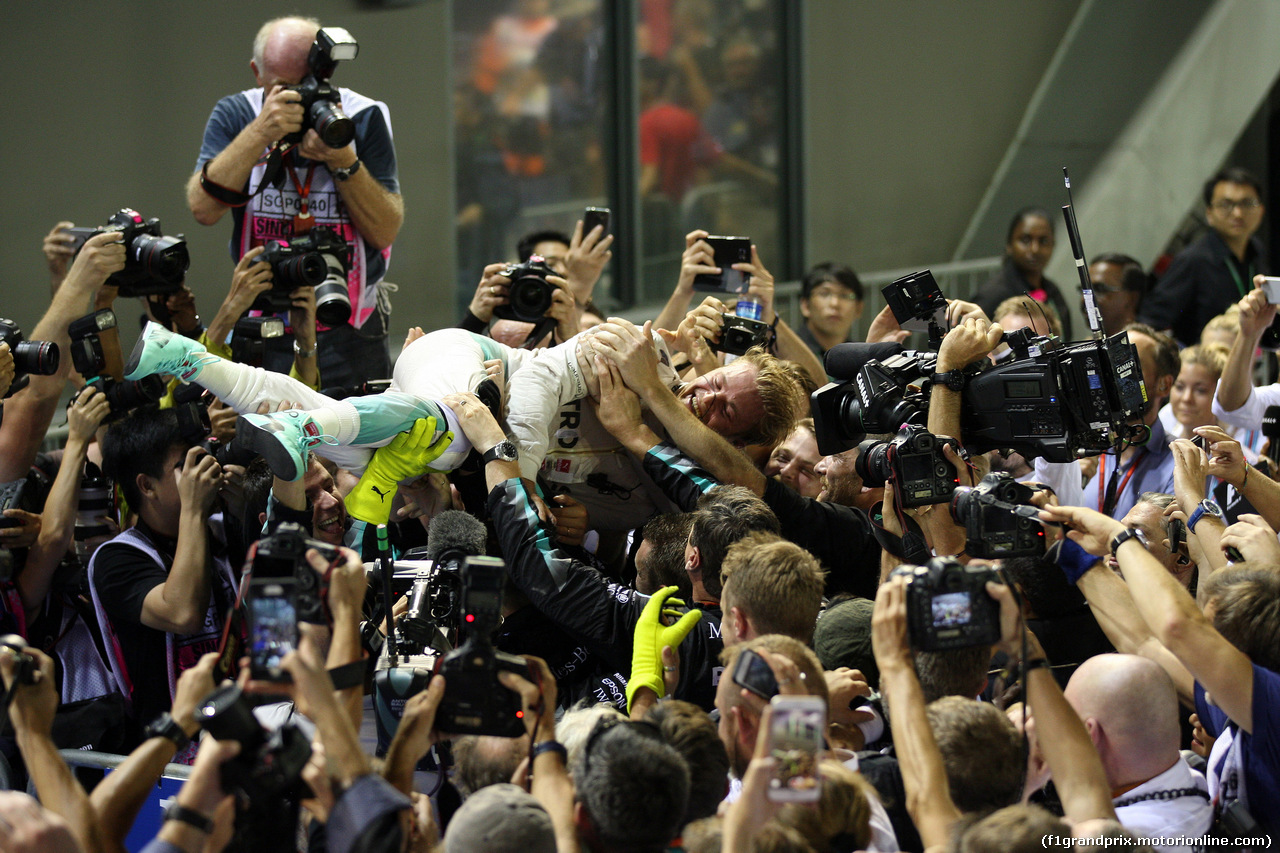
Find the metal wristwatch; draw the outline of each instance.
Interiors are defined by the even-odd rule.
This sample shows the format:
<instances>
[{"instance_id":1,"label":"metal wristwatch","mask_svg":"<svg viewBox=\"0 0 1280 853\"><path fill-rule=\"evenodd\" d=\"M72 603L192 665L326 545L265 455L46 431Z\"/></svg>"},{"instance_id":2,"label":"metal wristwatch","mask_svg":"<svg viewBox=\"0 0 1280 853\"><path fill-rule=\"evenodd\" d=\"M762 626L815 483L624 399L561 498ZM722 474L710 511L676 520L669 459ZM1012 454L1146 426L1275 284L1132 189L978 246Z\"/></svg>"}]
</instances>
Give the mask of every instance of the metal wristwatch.
<instances>
[{"instance_id":1,"label":"metal wristwatch","mask_svg":"<svg viewBox=\"0 0 1280 853\"><path fill-rule=\"evenodd\" d=\"M1224 513L1221 507L1217 502L1210 498L1206 498L1198 504L1189 517L1186 525L1188 530L1194 534L1196 524L1206 515L1214 517L1220 520L1224 520Z\"/></svg>"},{"instance_id":2,"label":"metal wristwatch","mask_svg":"<svg viewBox=\"0 0 1280 853\"><path fill-rule=\"evenodd\" d=\"M344 182L348 180L361 169L361 162L358 158L351 166L343 168L339 167L330 169L331 174L336 182Z\"/></svg>"},{"instance_id":3,"label":"metal wristwatch","mask_svg":"<svg viewBox=\"0 0 1280 853\"><path fill-rule=\"evenodd\" d=\"M1113 557L1118 557L1117 553L1119 547L1129 540L1136 538L1144 548L1149 549L1149 541L1144 532L1137 528L1127 528L1115 536L1110 543L1110 550Z\"/></svg>"},{"instance_id":4,"label":"metal wristwatch","mask_svg":"<svg viewBox=\"0 0 1280 853\"><path fill-rule=\"evenodd\" d=\"M507 438L491 448L483 454L482 460L485 465L492 461L499 460L506 462L515 462L519 459L516 444Z\"/></svg>"}]
</instances>

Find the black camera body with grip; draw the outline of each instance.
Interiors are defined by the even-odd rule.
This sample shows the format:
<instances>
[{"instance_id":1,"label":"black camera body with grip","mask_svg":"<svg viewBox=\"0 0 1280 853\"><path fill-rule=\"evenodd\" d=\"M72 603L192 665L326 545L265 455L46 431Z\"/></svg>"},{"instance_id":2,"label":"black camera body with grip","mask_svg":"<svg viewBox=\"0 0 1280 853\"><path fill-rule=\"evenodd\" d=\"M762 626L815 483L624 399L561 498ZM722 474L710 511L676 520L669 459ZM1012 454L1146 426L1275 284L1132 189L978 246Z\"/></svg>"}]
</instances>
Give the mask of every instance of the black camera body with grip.
<instances>
[{"instance_id":1,"label":"black camera body with grip","mask_svg":"<svg viewBox=\"0 0 1280 853\"><path fill-rule=\"evenodd\" d=\"M1045 526L1040 522L1037 508L1028 504L1035 493L1031 488L1014 480L1006 473L994 472L987 475L975 487L957 487L951 500L950 511L952 519L966 530L966 551L972 558L995 559L1043 555L1046 548Z\"/></svg>"},{"instance_id":2,"label":"black camera body with grip","mask_svg":"<svg viewBox=\"0 0 1280 853\"><path fill-rule=\"evenodd\" d=\"M257 261L269 263L272 271L272 287L260 294L251 307L266 312L288 311L292 306L291 292L301 287L315 288L317 320L327 326L338 327L347 323L352 313L346 276L351 264L351 246L330 226L317 225L304 235L267 244Z\"/></svg>"},{"instance_id":3,"label":"black camera body with grip","mask_svg":"<svg viewBox=\"0 0 1280 853\"><path fill-rule=\"evenodd\" d=\"M508 292L508 303L494 308L495 318L531 323L539 323L552 306L556 286L547 281L548 277L557 274L547 264L543 257L535 254L523 263L510 266L498 273L511 281Z\"/></svg>"},{"instance_id":4,"label":"black camera body with grip","mask_svg":"<svg viewBox=\"0 0 1280 853\"><path fill-rule=\"evenodd\" d=\"M337 548L324 542L307 537L302 526L291 522L281 522L270 535L259 540L252 565L252 576L255 581L267 579L292 579L297 582L294 594L297 621L323 625L328 623L325 613L328 594L328 582L316 572L306 558L306 551L314 547L331 566L339 559Z\"/></svg>"},{"instance_id":5,"label":"black camera body with grip","mask_svg":"<svg viewBox=\"0 0 1280 853\"><path fill-rule=\"evenodd\" d=\"M915 507L949 501L958 482L954 467L942 452L943 445L950 444L958 453L961 447L952 440L940 440L923 427L906 422L893 438L887 441L866 440L858 445L859 452L854 469L868 487L879 488L892 481L903 507Z\"/></svg>"},{"instance_id":6,"label":"black camera body with grip","mask_svg":"<svg viewBox=\"0 0 1280 853\"><path fill-rule=\"evenodd\" d=\"M934 557L923 566L903 565L894 570L893 575L907 578L907 615L911 646L918 651L946 651L996 643L1001 637L1000 604L986 592L986 583L1001 581L995 571L987 566L966 566L951 557Z\"/></svg>"},{"instance_id":7,"label":"black camera body with grip","mask_svg":"<svg viewBox=\"0 0 1280 853\"><path fill-rule=\"evenodd\" d=\"M172 294L180 289L190 264L189 252L183 234L175 237L164 235L158 218L144 220L136 210L125 208L112 215L101 228L74 228L66 229L73 239L74 250L78 252L91 237L108 232L120 232L126 251L126 264L124 269L111 275L106 283L119 288L119 296L128 297Z\"/></svg>"},{"instance_id":8,"label":"black camera body with grip","mask_svg":"<svg viewBox=\"0 0 1280 853\"><path fill-rule=\"evenodd\" d=\"M342 111L340 91L328 82L339 61L354 59L358 53L359 45L344 28L328 27L319 30L308 54L308 74L298 85L287 88L298 93L306 119L302 130L281 140L287 144L301 142L308 127L315 130L324 144L331 148L341 148L350 144L355 136L354 122Z\"/></svg>"},{"instance_id":9,"label":"black camera body with grip","mask_svg":"<svg viewBox=\"0 0 1280 853\"><path fill-rule=\"evenodd\" d=\"M29 374L44 375L52 375L57 372L60 362L60 351L57 343L49 341L27 341L18 325L12 320L0 318L0 343L8 344L14 360L14 377L4 397L11 397L29 384Z\"/></svg>"}]
</instances>

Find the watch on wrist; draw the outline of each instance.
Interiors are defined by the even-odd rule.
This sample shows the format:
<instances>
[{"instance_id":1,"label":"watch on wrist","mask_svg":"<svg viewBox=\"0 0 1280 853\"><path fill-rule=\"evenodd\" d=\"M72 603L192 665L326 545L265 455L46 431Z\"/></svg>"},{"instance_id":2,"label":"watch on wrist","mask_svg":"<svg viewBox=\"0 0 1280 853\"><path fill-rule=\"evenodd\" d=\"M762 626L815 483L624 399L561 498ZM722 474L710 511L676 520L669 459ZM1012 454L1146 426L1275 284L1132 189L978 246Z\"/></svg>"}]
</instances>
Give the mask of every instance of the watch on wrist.
<instances>
[{"instance_id":1,"label":"watch on wrist","mask_svg":"<svg viewBox=\"0 0 1280 853\"><path fill-rule=\"evenodd\" d=\"M339 167L331 168L330 172L336 182L344 182L348 180L361 169L361 161L357 158L350 167Z\"/></svg>"},{"instance_id":2,"label":"watch on wrist","mask_svg":"<svg viewBox=\"0 0 1280 853\"><path fill-rule=\"evenodd\" d=\"M149 739L155 737L163 737L172 741L180 751L185 748L191 741L181 726L169 713L165 712L149 724L144 731L144 739Z\"/></svg>"},{"instance_id":3,"label":"watch on wrist","mask_svg":"<svg viewBox=\"0 0 1280 853\"><path fill-rule=\"evenodd\" d=\"M300 346L296 338L295 339L292 346L296 357L307 358L315 357L318 349L318 344L313 342L309 350L303 350Z\"/></svg>"},{"instance_id":4,"label":"watch on wrist","mask_svg":"<svg viewBox=\"0 0 1280 853\"><path fill-rule=\"evenodd\" d=\"M1144 548L1149 549L1149 542L1144 532L1137 528L1126 528L1112 539L1110 545L1110 550L1113 557L1118 557L1117 553L1120 546L1131 539L1137 539Z\"/></svg>"},{"instance_id":5,"label":"watch on wrist","mask_svg":"<svg viewBox=\"0 0 1280 853\"><path fill-rule=\"evenodd\" d=\"M518 459L518 450L514 442L508 439L504 440L491 448L483 454L482 460L485 465L492 461L499 460L506 462L516 462Z\"/></svg>"},{"instance_id":6,"label":"watch on wrist","mask_svg":"<svg viewBox=\"0 0 1280 853\"><path fill-rule=\"evenodd\" d=\"M959 369L955 369L941 373L935 373L930 376L931 381L936 384L940 384L954 392L959 392L963 390L965 383L965 376L963 370Z\"/></svg>"},{"instance_id":7,"label":"watch on wrist","mask_svg":"<svg viewBox=\"0 0 1280 853\"><path fill-rule=\"evenodd\" d=\"M1187 523L1187 529L1194 534L1196 524L1206 515L1214 517L1220 520L1224 520L1224 513L1221 507L1217 502L1210 498L1205 498L1198 504L1189 517Z\"/></svg>"}]
</instances>

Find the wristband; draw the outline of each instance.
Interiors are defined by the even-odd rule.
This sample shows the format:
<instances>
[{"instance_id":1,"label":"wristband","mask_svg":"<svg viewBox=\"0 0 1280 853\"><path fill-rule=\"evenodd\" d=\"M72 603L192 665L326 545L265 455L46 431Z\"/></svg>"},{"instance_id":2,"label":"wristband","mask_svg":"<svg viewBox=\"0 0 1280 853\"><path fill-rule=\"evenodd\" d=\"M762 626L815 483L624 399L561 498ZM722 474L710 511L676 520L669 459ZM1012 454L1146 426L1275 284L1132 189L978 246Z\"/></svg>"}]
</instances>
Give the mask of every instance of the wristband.
<instances>
[{"instance_id":1,"label":"wristband","mask_svg":"<svg viewBox=\"0 0 1280 853\"><path fill-rule=\"evenodd\" d=\"M530 751L531 760L536 760L537 757L548 752L558 753L567 765L567 748L561 743L554 740L548 740L535 744Z\"/></svg>"},{"instance_id":2,"label":"wristband","mask_svg":"<svg viewBox=\"0 0 1280 853\"><path fill-rule=\"evenodd\" d=\"M204 192L219 202L231 207L244 207L252 197L248 194L219 184L211 179L207 173L210 161L206 161L202 167L199 181L201 187Z\"/></svg>"},{"instance_id":3,"label":"wristband","mask_svg":"<svg viewBox=\"0 0 1280 853\"><path fill-rule=\"evenodd\" d=\"M1068 582L1074 585L1078 583L1079 579L1102 559L1091 554L1071 539L1064 539L1059 550L1058 564L1066 576Z\"/></svg>"},{"instance_id":4,"label":"wristband","mask_svg":"<svg viewBox=\"0 0 1280 853\"><path fill-rule=\"evenodd\" d=\"M1051 666L1048 660L1044 657L1037 657L1023 663L1020 667L1022 675L1025 678L1032 670L1039 669L1043 669L1050 670Z\"/></svg>"},{"instance_id":5,"label":"wristband","mask_svg":"<svg viewBox=\"0 0 1280 853\"><path fill-rule=\"evenodd\" d=\"M164 821L175 820L189 825L207 834L212 833L215 827L213 820L206 816L192 809L180 805L174 802L164 812Z\"/></svg>"}]
</instances>

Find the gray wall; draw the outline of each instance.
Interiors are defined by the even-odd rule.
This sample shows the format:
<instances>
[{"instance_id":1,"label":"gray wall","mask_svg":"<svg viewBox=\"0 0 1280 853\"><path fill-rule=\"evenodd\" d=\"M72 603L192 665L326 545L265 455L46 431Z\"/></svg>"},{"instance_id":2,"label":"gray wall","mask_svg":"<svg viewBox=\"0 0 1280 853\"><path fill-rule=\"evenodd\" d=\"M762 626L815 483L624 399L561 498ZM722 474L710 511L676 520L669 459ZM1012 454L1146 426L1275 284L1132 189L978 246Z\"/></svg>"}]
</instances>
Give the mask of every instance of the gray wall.
<instances>
[{"instance_id":1,"label":"gray wall","mask_svg":"<svg viewBox=\"0 0 1280 853\"><path fill-rule=\"evenodd\" d=\"M220 96L255 85L248 67L253 34L264 19L302 9L326 22L346 26L361 43L361 56L337 69L334 81L389 103L407 212L387 278L402 287L394 299L393 335L413 324L445 323L453 315L450 141L448 3L438 0L407 9L371 13L339 0L315 0L305 6L273 0L221 0L214 2L15 0L4 6L8 33L0 69L5 85L5 129L0 160L7 167L5 203L0 210L0 270L4 283L0 309L29 331L49 302L40 243L42 236L60 218L95 226L123 205L160 218L167 233L186 232L193 260L189 281L206 321L215 313L230 282L229 218L208 229L195 223L186 208L183 187L194 165L207 114ZM134 306L116 305L128 337L137 326Z\"/></svg>"}]
</instances>

